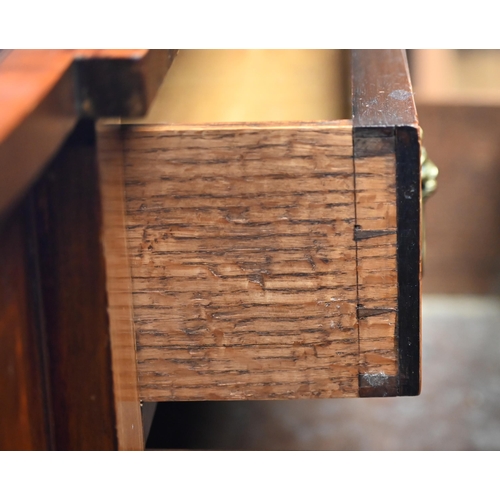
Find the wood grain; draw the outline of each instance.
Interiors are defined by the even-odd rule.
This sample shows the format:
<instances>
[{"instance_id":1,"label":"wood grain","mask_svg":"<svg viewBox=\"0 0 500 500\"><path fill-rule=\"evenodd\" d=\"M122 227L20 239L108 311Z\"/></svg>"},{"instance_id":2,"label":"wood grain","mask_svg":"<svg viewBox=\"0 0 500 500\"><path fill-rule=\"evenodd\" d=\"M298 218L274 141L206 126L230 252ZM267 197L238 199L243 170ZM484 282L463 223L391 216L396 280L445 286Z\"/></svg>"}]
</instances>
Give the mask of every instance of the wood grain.
<instances>
[{"instance_id":1,"label":"wood grain","mask_svg":"<svg viewBox=\"0 0 500 500\"><path fill-rule=\"evenodd\" d=\"M421 188L420 183L420 132L405 51L393 50L354 50L352 56L353 130L357 201L358 281L360 300L360 345L365 334L371 336L373 331L380 331L381 348L373 368L379 364L380 372L374 379L371 373L360 373L360 394L364 396L403 395L417 395L420 391L421 279L420 222ZM386 264L377 269L378 286L367 285L366 279L374 280L374 276L362 265L366 253L370 258L380 257L379 250L369 248L374 240L387 247L384 257ZM391 356L392 336L398 353L396 360ZM363 301L371 305L371 311L365 311ZM374 300L380 290L382 301ZM359 201L368 202L364 207L359 207ZM369 191L360 192L367 186ZM373 327L375 320L380 323Z\"/></svg>"},{"instance_id":2,"label":"wood grain","mask_svg":"<svg viewBox=\"0 0 500 500\"><path fill-rule=\"evenodd\" d=\"M357 136L355 140L356 225L358 300L360 367L360 390L362 395L369 395L374 389L377 395L395 395L394 390L398 388L394 382L398 374L396 323L398 307L397 255L396 176L396 161L394 147L394 136L378 132L366 132L364 137ZM383 386L385 394L379 394Z\"/></svg>"},{"instance_id":3,"label":"wood grain","mask_svg":"<svg viewBox=\"0 0 500 500\"><path fill-rule=\"evenodd\" d=\"M134 321L136 330L140 398L147 401L218 399L269 399L354 396L393 396L398 394L398 368L397 318L398 306L396 156L394 135L376 129L356 138L353 156L351 123L346 121L327 124L238 124L102 127L103 133L113 137L106 168L110 168L114 158L124 158L128 245L132 270Z\"/></svg>"},{"instance_id":4,"label":"wood grain","mask_svg":"<svg viewBox=\"0 0 500 500\"><path fill-rule=\"evenodd\" d=\"M353 58L353 121L325 122L234 123L104 126L103 133L116 136L109 146L109 164L119 157L124 169L127 241L131 268L140 398L145 401L268 399L409 395L419 393L420 306L419 183L419 134L406 61L402 51L355 51Z\"/></svg>"},{"instance_id":5,"label":"wood grain","mask_svg":"<svg viewBox=\"0 0 500 500\"><path fill-rule=\"evenodd\" d=\"M120 135L108 129L99 132L99 143L100 185L103 210L103 225L102 236L103 248L106 261L106 287L108 302L109 329L111 341L112 364L114 396L117 424L118 446L120 450L140 450L144 448L143 430L138 390L135 349L136 345L132 316L132 284L125 229L125 215L123 155L115 155L116 151L121 149Z\"/></svg>"},{"instance_id":6,"label":"wood grain","mask_svg":"<svg viewBox=\"0 0 500 500\"><path fill-rule=\"evenodd\" d=\"M380 128L400 126L418 126L415 104L405 51L401 50L352 50L352 87L353 125L356 129L365 127L372 128L376 127Z\"/></svg>"},{"instance_id":7,"label":"wood grain","mask_svg":"<svg viewBox=\"0 0 500 500\"><path fill-rule=\"evenodd\" d=\"M326 125L297 124L257 126L243 125L128 127L123 132L128 237L131 260L140 393L144 401L211 399L263 399L356 396L358 392L358 350L356 308L353 171L351 125L343 122Z\"/></svg>"}]
</instances>

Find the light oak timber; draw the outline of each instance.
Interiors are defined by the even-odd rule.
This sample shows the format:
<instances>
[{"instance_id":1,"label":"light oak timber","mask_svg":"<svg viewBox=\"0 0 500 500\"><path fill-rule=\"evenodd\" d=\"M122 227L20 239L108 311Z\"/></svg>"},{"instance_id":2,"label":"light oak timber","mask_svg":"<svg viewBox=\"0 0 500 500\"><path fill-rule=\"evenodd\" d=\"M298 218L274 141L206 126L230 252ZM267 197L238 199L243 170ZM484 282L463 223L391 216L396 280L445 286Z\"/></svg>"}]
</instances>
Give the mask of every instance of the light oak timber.
<instances>
[{"instance_id":1,"label":"light oak timber","mask_svg":"<svg viewBox=\"0 0 500 500\"><path fill-rule=\"evenodd\" d=\"M144 401L200 399L261 399L356 396L358 391L358 342L357 338L352 140L350 121L321 124L217 125L191 126L140 126L123 128L128 245L131 259L140 395Z\"/></svg>"},{"instance_id":2,"label":"light oak timber","mask_svg":"<svg viewBox=\"0 0 500 500\"><path fill-rule=\"evenodd\" d=\"M353 51L353 121L267 122L248 120L229 124L231 106L215 106L217 124L203 114L211 103L191 107L192 98L185 102L195 124L179 126L183 116L169 116L169 108L152 110L171 124L110 125L121 142L114 154L123 158L128 249L132 272L133 318L136 335L140 399L146 402L186 400L261 399L415 395L419 390L419 222L418 124L403 51ZM165 97L183 92L182 86Z\"/></svg>"},{"instance_id":3,"label":"light oak timber","mask_svg":"<svg viewBox=\"0 0 500 500\"><path fill-rule=\"evenodd\" d=\"M100 167L100 179L103 216L102 240L106 262L106 287L108 299L108 310L112 360L113 386L114 392L118 446L120 450L140 450L144 448L143 428L138 389L135 350L135 340L132 316L132 288L125 230L125 206L123 186L123 158L121 154L115 155L121 148L118 135L102 129L98 135L98 151Z\"/></svg>"},{"instance_id":4,"label":"light oak timber","mask_svg":"<svg viewBox=\"0 0 500 500\"><path fill-rule=\"evenodd\" d=\"M356 222L358 302L360 357L360 377L370 386L370 381L374 380L376 386L389 383L393 391L397 390L395 379L398 373L397 350L395 335L395 328L398 305L397 264L396 253L397 243L396 190L396 161L394 147L394 136L375 137L371 132L364 144L365 150L358 146L358 155L354 159L356 175ZM381 156L376 156L377 152L383 152Z\"/></svg>"},{"instance_id":5,"label":"light oak timber","mask_svg":"<svg viewBox=\"0 0 500 500\"><path fill-rule=\"evenodd\" d=\"M114 151L124 157L128 244L132 270L134 319L136 331L140 398L146 401L212 399L268 399L358 396L358 376L371 375L370 382L376 385L398 372L395 339L396 279L394 153L381 158L369 157L360 163L356 206L354 200L354 167L350 121L325 123L252 125L244 124L129 126L121 129L123 151ZM356 306L360 304L360 323L359 333Z\"/></svg>"}]
</instances>

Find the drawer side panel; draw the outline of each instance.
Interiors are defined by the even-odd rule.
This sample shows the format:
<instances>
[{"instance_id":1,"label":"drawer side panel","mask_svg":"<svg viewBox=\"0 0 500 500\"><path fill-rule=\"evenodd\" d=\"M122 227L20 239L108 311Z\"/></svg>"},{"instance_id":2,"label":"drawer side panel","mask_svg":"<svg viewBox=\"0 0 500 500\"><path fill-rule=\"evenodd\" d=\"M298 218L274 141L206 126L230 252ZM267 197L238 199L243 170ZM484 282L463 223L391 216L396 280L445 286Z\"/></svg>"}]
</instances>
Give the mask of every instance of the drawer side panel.
<instances>
[{"instance_id":1,"label":"drawer side panel","mask_svg":"<svg viewBox=\"0 0 500 500\"><path fill-rule=\"evenodd\" d=\"M295 126L195 127L130 127L124 130L124 144L127 236L131 264L140 397L145 401L241 399L274 399L358 396L358 353L356 263L352 126L308 124Z\"/></svg>"}]
</instances>

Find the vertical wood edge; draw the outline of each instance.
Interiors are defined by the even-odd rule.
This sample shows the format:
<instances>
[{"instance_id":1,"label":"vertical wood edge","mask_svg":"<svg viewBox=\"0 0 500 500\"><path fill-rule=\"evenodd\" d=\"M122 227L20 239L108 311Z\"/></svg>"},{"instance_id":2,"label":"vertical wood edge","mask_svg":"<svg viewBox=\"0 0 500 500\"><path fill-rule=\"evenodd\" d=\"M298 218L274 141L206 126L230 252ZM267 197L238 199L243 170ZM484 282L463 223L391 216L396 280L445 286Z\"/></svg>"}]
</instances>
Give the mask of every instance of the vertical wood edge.
<instances>
[{"instance_id":1,"label":"vertical wood edge","mask_svg":"<svg viewBox=\"0 0 500 500\"><path fill-rule=\"evenodd\" d=\"M356 173L356 156L377 156L388 153L389 141L378 141L375 137L392 136L394 141L392 146L395 157L397 237L397 318L395 328L395 342L398 374L395 380L386 380L388 391L382 391L382 380L373 380L378 389L364 389L371 382L360 374L360 396L398 395L403 396L418 395L420 391L421 365L421 285L420 216L421 204L419 131L417 115L405 50L352 50L352 84L353 136ZM360 235L365 238L380 236L380 232L365 231Z\"/></svg>"},{"instance_id":2,"label":"vertical wood edge","mask_svg":"<svg viewBox=\"0 0 500 500\"><path fill-rule=\"evenodd\" d=\"M132 313L132 286L125 231L125 214L123 156L120 127L108 127L97 133L97 141L99 164L100 188L103 210L103 218L102 241L104 252L106 271L106 286L108 298L108 308L110 335L112 354L112 367L118 443L119 450L144 450L144 444L142 420L138 388L136 361L136 347Z\"/></svg>"},{"instance_id":3,"label":"vertical wood edge","mask_svg":"<svg viewBox=\"0 0 500 500\"><path fill-rule=\"evenodd\" d=\"M31 222L31 197L24 197L23 201L15 207L8 218L0 221L0 395L2 402L0 417L1 421L0 434L0 451L22 451L49 450L53 448L50 432L50 418L46 402L46 385L43 355L39 305L38 300L39 290L39 279L29 274L36 265L36 254L32 244L35 239Z\"/></svg>"},{"instance_id":4,"label":"vertical wood edge","mask_svg":"<svg viewBox=\"0 0 500 500\"><path fill-rule=\"evenodd\" d=\"M387 139L383 145L383 138L394 137L397 217L397 316L395 330L395 346L397 350L398 377L384 377L360 372L359 384L361 397L400 396L415 396L420 394L421 386L421 232L420 221L421 199L420 160L420 143L419 128L412 126L401 126L390 129L364 128L353 129L355 168L356 173L356 159L374 157L388 152ZM383 231L371 231L358 228L358 214L356 223L357 233L354 237L357 243L358 253L361 240L383 236ZM383 308L369 310L358 306L358 325L361 330L365 317L384 314ZM358 303L361 302L358 285Z\"/></svg>"},{"instance_id":5,"label":"vertical wood edge","mask_svg":"<svg viewBox=\"0 0 500 500\"><path fill-rule=\"evenodd\" d=\"M403 126L396 128L396 159L398 236L398 317L399 395L404 396L415 396L420 394L421 386L421 213L420 144L420 131L418 127Z\"/></svg>"},{"instance_id":6,"label":"vertical wood edge","mask_svg":"<svg viewBox=\"0 0 500 500\"><path fill-rule=\"evenodd\" d=\"M387 213L382 211L382 220L372 220L380 208L380 200L363 197L363 193L369 188L369 184L363 177L368 175L370 182L383 181L383 185L377 185L375 194L387 198L384 205L388 203L396 205L397 191L395 187L396 175L395 133L393 127L353 127L353 138L356 220L353 238L356 244L357 302L357 310L359 345L359 397L394 397L399 395L398 356L398 295L397 277L388 272L384 276L377 272L377 277L383 279L383 284L390 288L379 296L372 291L373 286L365 290L363 284L368 281L369 275L363 268L363 259L370 254L370 248L378 244L382 250L388 244L385 257L394 261L396 267L397 251L395 245L397 234L397 223L387 218ZM366 359L369 355L374 359L373 366L367 365ZM379 343L379 352L374 350ZM385 167L386 172L381 171L381 167ZM382 345L386 348L380 350Z\"/></svg>"},{"instance_id":7,"label":"vertical wood edge","mask_svg":"<svg viewBox=\"0 0 500 500\"><path fill-rule=\"evenodd\" d=\"M51 390L49 368L50 361L43 303L42 284L36 223L36 214L35 193L32 189L22 202L26 207L25 223L26 227L26 243L28 258L26 268L28 277L30 277L31 299L33 305L32 322L36 324L36 342L38 352L40 367L39 375L40 379L42 397L44 404L44 419L46 438L46 450L56 450L56 442L54 428L55 423L54 416L54 405Z\"/></svg>"}]
</instances>

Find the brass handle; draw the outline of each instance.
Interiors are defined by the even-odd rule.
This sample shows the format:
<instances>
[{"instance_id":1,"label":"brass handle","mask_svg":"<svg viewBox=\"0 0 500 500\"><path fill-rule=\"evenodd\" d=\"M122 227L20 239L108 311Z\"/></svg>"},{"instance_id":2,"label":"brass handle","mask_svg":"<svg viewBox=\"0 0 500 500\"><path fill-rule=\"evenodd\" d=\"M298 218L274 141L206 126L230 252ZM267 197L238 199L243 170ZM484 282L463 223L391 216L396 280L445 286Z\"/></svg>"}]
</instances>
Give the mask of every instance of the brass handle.
<instances>
[{"instance_id":1,"label":"brass handle","mask_svg":"<svg viewBox=\"0 0 500 500\"><path fill-rule=\"evenodd\" d=\"M426 149L422 146L421 153L421 171L422 193L423 200L424 202L436 191L437 187L437 179L439 172L437 167L428 157Z\"/></svg>"},{"instance_id":2,"label":"brass handle","mask_svg":"<svg viewBox=\"0 0 500 500\"><path fill-rule=\"evenodd\" d=\"M426 149L422 146L421 151L421 172L422 194L421 219L421 240L422 262L422 274L423 272L423 266L425 258L426 249L425 228L425 221L423 211L423 204L437 189L437 180L439 172L438 168L428 157Z\"/></svg>"}]
</instances>

